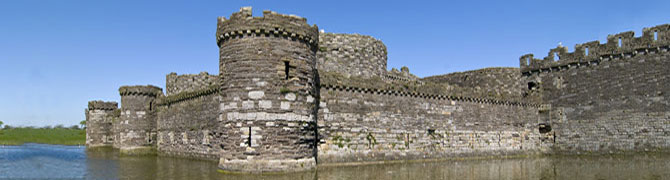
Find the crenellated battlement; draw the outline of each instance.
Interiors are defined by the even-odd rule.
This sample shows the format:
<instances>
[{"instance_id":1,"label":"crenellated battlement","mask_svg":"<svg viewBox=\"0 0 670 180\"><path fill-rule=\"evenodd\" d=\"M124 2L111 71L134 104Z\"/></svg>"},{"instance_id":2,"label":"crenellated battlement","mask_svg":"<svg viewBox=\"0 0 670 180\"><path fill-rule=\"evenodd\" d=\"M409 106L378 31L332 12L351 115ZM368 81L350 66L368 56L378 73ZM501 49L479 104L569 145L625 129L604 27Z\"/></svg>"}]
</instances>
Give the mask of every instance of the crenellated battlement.
<instances>
[{"instance_id":1,"label":"crenellated battlement","mask_svg":"<svg viewBox=\"0 0 670 180\"><path fill-rule=\"evenodd\" d=\"M305 18L294 15L287 15L281 14L271 11L264 11L262 17L253 17L251 7L244 7L240 9L240 11L232 14L229 20L224 17L218 17L216 38L218 46L230 39L249 37L280 37L303 42L308 44L313 47L317 47L318 41L318 27L315 25L310 26Z\"/></svg>"},{"instance_id":2,"label":"crenellated battlement","mask_svg":"<svg viewBox=\"0 0 670 180\"><path fill-rule=\"evenodd\" d=\"M212 85L207 87L200 89L189 91L183 91L176 94L175 94L164 96L158 99L156 105L161 106L168 105L179 102L199 97L213 94L219 92L220 88L218 85Z\"/></svg>"},{"instance_id":3,"label":"crenellated battlement","mask_svg":"<svg viewBox=\"0 0 670 180\"><path fill-rule=\"evenodd\" d=\"M670 44L670 24L665 24L652 27L644 28L642 36L638 37L634 37L634 32L630 31L612 35L608 35L606 43L602 44L598 41L593 41L575 45L575 50L572 52L568 52L568 48L560 45L550 50L545 58L541 59L536 59L533 54L528 54L521 56L519 60L521 71L524 75L529 75L533 73L548 72L575 67L596 65L603 61L614 59L620 59L648 53L667 52Z\"/></svg>"},{"instance_id":4,"label":"crenellated battlement","mask_svg":"<svg viewBox=\"0 0 670 180\"><path fill-rule=\"evenodd\" d=\"M114 110L118 109L118 103L113 101L108 102L99 100L95 100L97 101L89 101L88 104L88 109L91 110Z\"/></svg>"},{"instance_id":5,"label":"crenellated battlement","mask_svg":"<svg viewBox=\"0 0 670 180\"><path fill-rule=\"evenodd\" d=\"M119 89L120 96L135 95L147 96L154 97L162 96L163 95L162 90L161 88L151 85L138 85L134 86L121 86Z\"/></svg>"}]
</instances>

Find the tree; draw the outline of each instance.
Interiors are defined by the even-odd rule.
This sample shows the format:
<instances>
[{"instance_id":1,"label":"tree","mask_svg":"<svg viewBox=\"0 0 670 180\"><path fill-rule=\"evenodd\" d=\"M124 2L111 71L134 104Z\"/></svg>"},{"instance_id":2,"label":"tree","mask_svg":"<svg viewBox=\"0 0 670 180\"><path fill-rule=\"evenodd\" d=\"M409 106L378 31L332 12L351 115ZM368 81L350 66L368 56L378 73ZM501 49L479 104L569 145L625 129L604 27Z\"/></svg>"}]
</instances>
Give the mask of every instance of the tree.
<instances>
[{"instance_id":1,"label":"tree","mask_svg":"<svg viewBox=\"0 0 670 180\"><path fill-rule=\"evenodd\" d=\"M0 129L4 123L1 121L0 122Z\"/></svg>"},{"instance_id":2,"label":"tree","mask_svg":"<svg viewBox=\"0 0 670 180\"><path fill-rule=\"evenodd\" d=\"M81 122L79 123L82 129L85 129L86 127L86 120L81 120L83 121L79 121Z\"/></svg>"}]
</instances>

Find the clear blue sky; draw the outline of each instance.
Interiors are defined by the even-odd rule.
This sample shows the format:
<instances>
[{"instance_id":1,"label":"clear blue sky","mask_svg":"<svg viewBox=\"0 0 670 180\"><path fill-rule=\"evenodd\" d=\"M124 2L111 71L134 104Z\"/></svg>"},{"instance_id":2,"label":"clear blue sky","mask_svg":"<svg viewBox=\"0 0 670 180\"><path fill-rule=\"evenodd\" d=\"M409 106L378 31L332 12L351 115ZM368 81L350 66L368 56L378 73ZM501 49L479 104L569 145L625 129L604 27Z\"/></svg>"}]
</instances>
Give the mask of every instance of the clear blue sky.
<instances>
[{"instance_id":1,"label":"clear blue sky","mask_svg":"<svg viewBox=\"0 0 670 180\"><path fill-rule=\"evenodd\" d=\"M218 51L214 38L217 16L228 16L243 6L253 6L254 15L260 16L263 9L306 17L309 24L316 24L327 32L365 34L381 39L388 47L388 68L406 66L420 77L495 66L518 67L518 57L529 52L541 57L560 42L572 50L575 44L595 40L604 41L607 35L632 30L639 36L643 28L670 22L670 1L531 1L519 2L497 1L370 1L354 0L321 1L235 0L200 1L133 1L5 0L0 3L0 120L10 125L35 126L63 124L73 125L84 119L84 110L89 100L119 101L118 87L122 85L151 84L164 87L166 73L175 72L180 74L207 71L215 75L218 71Z\"/></svg>"}]
</instances>

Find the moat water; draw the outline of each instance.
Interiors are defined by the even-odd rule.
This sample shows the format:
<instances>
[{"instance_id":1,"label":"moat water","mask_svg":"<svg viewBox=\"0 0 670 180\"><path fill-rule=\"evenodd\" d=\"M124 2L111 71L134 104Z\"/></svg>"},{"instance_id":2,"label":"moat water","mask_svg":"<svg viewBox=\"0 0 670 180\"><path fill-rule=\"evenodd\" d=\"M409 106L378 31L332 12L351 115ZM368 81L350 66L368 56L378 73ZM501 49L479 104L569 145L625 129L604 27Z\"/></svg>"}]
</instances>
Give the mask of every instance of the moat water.
<instances>
[{"instance_id":1,"label":"moat water","mask_svg":"<svg viewBox=\"0 0 670 180\"><path fill-rule=\"evenodd\" d=\"M670 154L648 154L605 156L561 156L522 158L475 160L460 160L433 162L402 163L375 165L320 167L315 171L285 174L251 175L226 174L218 172L216 162L177 158L150 156L131 157L119 156L118 151L107 148L88 150L82 146L68 146L33 144L27 144L20 146L0 146L0 179L31 178L102 179L284 179L288 180L307 179L636 179L670 179Z\"/></svg>"}]
</instances>

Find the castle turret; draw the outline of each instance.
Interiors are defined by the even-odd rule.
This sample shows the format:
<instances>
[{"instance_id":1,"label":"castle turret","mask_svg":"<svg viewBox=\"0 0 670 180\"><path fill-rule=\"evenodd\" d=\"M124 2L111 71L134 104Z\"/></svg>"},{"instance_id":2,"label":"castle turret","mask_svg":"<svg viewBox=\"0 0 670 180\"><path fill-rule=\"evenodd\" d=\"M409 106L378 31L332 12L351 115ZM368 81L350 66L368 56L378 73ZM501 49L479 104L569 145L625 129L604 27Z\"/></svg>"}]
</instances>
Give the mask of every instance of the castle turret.
<instances>
[{"instance_id":1,"label":"castle turret","mask_svg":"<svg viewBox=\"0 0 670 180\"><path fill-rule=\"evenodd\" d=\"M116 102L92 101L88 101L88 107L86 110L86 134L87 132L86 141L86 146L91 147L105 146L112 145L113 141L112 127L112 123L118 119L118 114L115 113L118 112L118 103Z\"/></svg>"},{"instance_id":2,"label":"castle turret","mask_svg":"<svg viewBox=\"0 0 670 180\"><path fill-rule=\"evenodd\" d=\"M223 151L219 165L223 170L232 171L264 172L271 171L297 171L310 169L316 167L315 128L315 110L319 97L317 89L318 81L316 67L316 52L318 48L318 28L307 24L305 18L292 15L283 15L268 11L263 11L263 17L252 17L251 7L246 7L229 18L219 17L216 37L220 52L220 71L223 81L221 90L223 98L221 106L222 113L220 117L222 132L227 133L222 145Z\"/></svg>"},{"instance_id":3,"label":"castle turret","mask_svg":"<svg viewBox=\"0 0 670 180\"><path fill-rule=\"evenodd\" d=\"M114 143L115 147L120 148L121 152L127 154L142 154L153 151L153 145L155 145L156 127L156 120L153 110L155 106L155 99L160 96L162 96L162 89L151 85L145 86L124 86L120 87L119 91L121 98L121 109L119 122L114 124L115 133L117 136Z\"/></svg>"}]
</instances>

